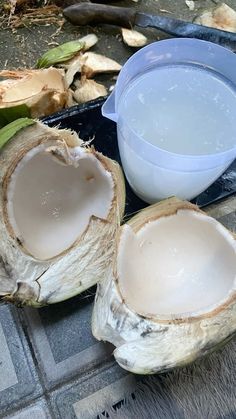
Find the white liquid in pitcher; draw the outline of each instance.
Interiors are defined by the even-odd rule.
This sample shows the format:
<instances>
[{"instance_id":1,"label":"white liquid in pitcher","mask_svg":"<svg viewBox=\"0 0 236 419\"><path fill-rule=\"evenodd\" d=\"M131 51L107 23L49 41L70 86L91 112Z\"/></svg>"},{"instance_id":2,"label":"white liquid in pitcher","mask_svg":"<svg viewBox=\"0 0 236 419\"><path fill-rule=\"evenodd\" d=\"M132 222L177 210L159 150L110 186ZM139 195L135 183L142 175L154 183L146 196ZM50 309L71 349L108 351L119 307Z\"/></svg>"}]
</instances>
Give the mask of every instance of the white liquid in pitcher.
<instances>
[{"instance_id":1,"label":"white liquid in pitcher","mask_svg":"<svg viewBox=\"0 0 236 419\"><path fill-rule=\"evenodd\" d=\"M232 148L236 142L236 125L235 121L236 111L236 90L231 85L211 71L203 70L196 66L183 66L177 66L162 67L143 74L132 82L122 97L119 109L119 114L136 134L148 142L165 150L178 154L199 155L217 153Z\"/></svg>"}]
</instances>

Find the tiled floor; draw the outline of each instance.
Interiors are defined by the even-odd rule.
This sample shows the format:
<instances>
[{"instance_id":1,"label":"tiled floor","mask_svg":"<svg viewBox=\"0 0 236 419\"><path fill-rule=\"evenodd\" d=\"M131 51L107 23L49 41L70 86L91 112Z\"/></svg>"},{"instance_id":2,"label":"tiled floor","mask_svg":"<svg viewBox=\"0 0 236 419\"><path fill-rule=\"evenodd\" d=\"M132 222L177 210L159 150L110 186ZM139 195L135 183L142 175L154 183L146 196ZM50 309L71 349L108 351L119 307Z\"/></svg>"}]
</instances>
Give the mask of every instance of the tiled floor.
<instances>
[{"instance_id":1,"label":"tiled floor","mask_svg":"<svg viewBox=\"0 0 236 419\"><path fill-rule=\"evenodd\" d=\"M33 346L35 354L43 376L44 384L48 390L57 384L90 371L111 358L112 349L111 345L106 345L95 340L91 333L90 323L92 304L78 297L67 302L44 308L39 310L29 309L25 309L24 314L28 326L28 330Z\"/></svg>"},{"instance_id":2,"label":"tiled floor","mask_svg":"<svg viewBox=\"0 0 236 419\"><path fill-rule=\"evenodd\" d=\"M0 302L0 418L29 419L45 419L49 418L68 419L91 419L104 416L106 412L130 394L135 393L137 388L140 384L140 378L127 373L114 364L112 357L112 346L97 341L92 337L90 326L93 290L66 302L37 310L28 308L20 309ZM175 405L175 412L181 411L183 403L189 403L199 390L198 373L194 373L189 369L186 376L190 380L190 384L186 386L185 372L175 377L170 375L166 379L157 378L154 387L161 381L163 394L156 392L154 396L158 401L159 409L162 403L166 407L167 417L172 417L173 407L165 402L165 397L172 395L172 401ZM229 228L235 230L236 199L230 199L224 203L209 208L210 214L216 217ZM222 399L226 406L219 408L229 412L231 408L230 419L234 417L236 402L236 390L232 386L233 363L231 368L227 367L224 373L224 388L227 393ZM218 362L219 372L211 370L211 375L219 376L225 367L227 359L232 363L232 351L235 345L229 345L224 352L225 359L220 354L216 355L222 362L222 367ZM181 388L184 393L189 390L192 384L191 396L184 401L184 395L180 400L178 395ZM210 368L205 364L199 370L203 377ZM196 419L177 413L176 418ZM215 404L214 390L208 402ZM145 390L140 390L145 404ZM126 413L124 419L135 418ZM210 375L208 388L213 385ZM168 382L168 391L165 396L164 390ZM149 418L143 414L140 418ZM213 416L218 419L224 416Z\"/></svg>"},{"instance_id":3,"label":"tiled floor","mask_svg":"<svg viewBox=\"0 0 236 419\"><path fill-rule=\"evenodd\" d=\"M37 310L29 309L18 309L0 302L0 417L11 417L16 419L39 418L92 418L101 413L109 406L109 407L123 399L128 390L133 391L135 387L135 379L115 365L111 357L112 347L103 343L99 343L92 337L89 325L92 305L86 296L84 300L79 297L57 305Z\"/></svg>"}]
</instances>

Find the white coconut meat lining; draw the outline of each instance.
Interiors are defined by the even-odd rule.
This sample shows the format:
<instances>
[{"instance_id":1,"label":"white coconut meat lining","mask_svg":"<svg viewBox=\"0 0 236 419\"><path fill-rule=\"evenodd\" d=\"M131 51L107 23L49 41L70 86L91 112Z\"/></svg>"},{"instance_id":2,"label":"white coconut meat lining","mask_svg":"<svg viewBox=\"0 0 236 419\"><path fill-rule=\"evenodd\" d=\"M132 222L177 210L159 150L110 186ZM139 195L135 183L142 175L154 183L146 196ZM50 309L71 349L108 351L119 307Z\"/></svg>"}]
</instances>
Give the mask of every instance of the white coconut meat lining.
<instances>
[{"instance_id":1,"label":"white coconut meat lining","mask_svg":"<svg viewBox=\"0 0 236 419\"><path fill-rule=\"evenodd\" d=\"M16 236L26 251L35 258L42 260L46 260L57 256L69 249L79 238L87 228L91 215L106 220L110 210L114 193L112 176L92 153L87 152L80 147L72 149L74 164L66 164L62 162L50 152L45 144L41 144L28 152L17 165L11 177L7 192L7 209L9 222Z\"/></svg>"},{"instance_id":2,"label":"white coconut meat lining","mask_svg":"<svg viewBox=\"0 0 236 419\"><path fill-rule=\"evenodd\" d=\"M187 210L180 210L175 214L147 222L136 234L129 225L123 226L118 249L117 270L117 278L120 291L125 302L130 309L145 316L149 315L169 318L174 317L188 317L211 311L229 298L236 286L236 242L228 230L215 220L199 212Z\"/></svg>"}]
</instances>

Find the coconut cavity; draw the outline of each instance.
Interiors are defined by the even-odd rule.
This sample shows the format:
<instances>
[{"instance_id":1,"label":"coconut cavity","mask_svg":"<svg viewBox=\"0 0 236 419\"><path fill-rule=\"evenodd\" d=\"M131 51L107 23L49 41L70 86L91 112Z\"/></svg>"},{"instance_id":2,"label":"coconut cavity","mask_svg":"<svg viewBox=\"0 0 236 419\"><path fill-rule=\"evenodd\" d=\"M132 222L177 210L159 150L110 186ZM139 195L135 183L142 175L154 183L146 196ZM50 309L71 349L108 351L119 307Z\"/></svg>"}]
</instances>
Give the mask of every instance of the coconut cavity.
<instances>
[{"instance_id":1,"label":"coconut cavity","mask_svg":"<svg viewBox=\"0 0 236 419\"><path fill-rule=\"evenodd\" d=\"M37 259L46 260L54 257L64 252L74 244L85 231L92 215L106 220L109 213L113 197L113 181L111 173L107 171L95 155L80 147L68 149L71 154L70 165L63 162L42 144L28 152L19 162L11 176L7 191L7 206L8 220L16 238L27 252Z\"/></svg>"},{"instance_id":2,"label":"coconut cavity","mask_svg":"<svg viewBox=\"0 0 236 419\"><path fill-rule=\"evenodd\" d=\"M145 315L163 316L167 318L175 317L179 315L192 316L212 310L229 297L230 293L235 286L236 272L236 246L235 241L229 232L217 221L199 212L188 210L179 210L176 214L160 218L154 221L147 222L136 234L129 225L123 226L118 249L117 270L118 285L123 298L128 306L137 313Z\"/></svg>"}]
</instances>

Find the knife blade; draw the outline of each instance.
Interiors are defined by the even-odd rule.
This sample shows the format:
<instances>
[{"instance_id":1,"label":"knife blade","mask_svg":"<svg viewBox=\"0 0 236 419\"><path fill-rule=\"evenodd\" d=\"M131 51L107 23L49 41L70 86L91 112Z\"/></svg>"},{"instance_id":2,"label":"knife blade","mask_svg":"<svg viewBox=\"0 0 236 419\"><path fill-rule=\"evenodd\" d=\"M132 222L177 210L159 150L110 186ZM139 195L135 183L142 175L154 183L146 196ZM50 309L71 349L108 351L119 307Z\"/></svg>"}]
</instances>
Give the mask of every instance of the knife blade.
<instances>
[{"instance_id":1,"label":"knife blade","mask_svg":"<svg viewBox=\"0 0 236 419\"><path fill-rule=\"evenodd\" d=\"M236 33L221 30L200 25L161 15L154 15L138 12L133 8L110 6L92 3L82 3L67 7L63 11L64 17L73 24L78 25L87 25L105 23L116 25L128 28L132 28L136 25L140 27L150 27L155 28L173 36L180 37L185 37L196 38L216 43L236 51Z\"/></svg>"}]
</instances>

